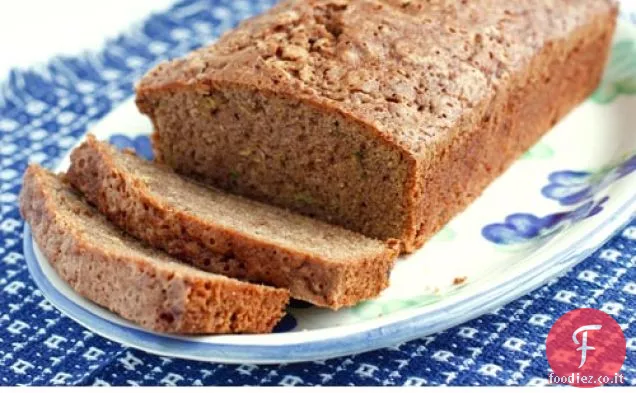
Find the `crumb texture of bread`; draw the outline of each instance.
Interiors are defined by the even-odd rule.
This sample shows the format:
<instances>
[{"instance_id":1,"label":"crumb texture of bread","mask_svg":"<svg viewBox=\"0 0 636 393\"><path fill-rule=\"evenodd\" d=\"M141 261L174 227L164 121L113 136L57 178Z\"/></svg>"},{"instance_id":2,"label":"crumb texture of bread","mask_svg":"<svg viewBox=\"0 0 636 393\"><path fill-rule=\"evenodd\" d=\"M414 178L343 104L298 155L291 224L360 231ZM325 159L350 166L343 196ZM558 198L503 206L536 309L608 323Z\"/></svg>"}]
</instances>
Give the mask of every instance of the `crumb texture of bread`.
<instances>
[{"instance_id":1,"label":"crumb texture of bread","mask_svg":"<svg viewBox=\"0 0 636 393\"><path fill-rule=\"evenodd\" d=\"M182 58L159 64L142 79L137 89L137 105L155 124L154 147L160 160L179 172L231 191L289 208L380 239L399 238L404 252L413 251L472 201L517 158L597 86L606 61L616 23L617 3L611 0L547 0L525 1L495 0L287 0L229 32L214 43Z\"/></svg>"},{"instance_id":2,"label":"crumb texture of bread","mask_svg":"<svg viewBox=\"0 0 636 393\"><path fill-rule=\"evenodd\" d=\"M26 171L20 198L21 213L30 226L35 241L58 275L82 296L145 328L162 332L187 334L238 333L269 333L283 315L289 299L288 292L284 290L242 282L199 270L182 263L162 252L149 248L121 232L96 210L89 206L62 178L32 164Z\"/></svg>"},{"instance_id":3,"label":"crumb texture of bread","mask_svg":"<svg viewBox=\"0 0 636 393\"><path fill-rule=\"evenodd\" d=\"M356 304L363 300L375 297L388 286L390 271L399 252L396 242L384 242L368 238L360 234L279 208L223 192L182 177L166 166L143 160L131 153L121 152L89 135L86 141L73 151L67 177L70 183L114 223L136 238L207 271L232 277L288 289L292 297L321 306L335 309Z\"/></svg>"}]
</instances>

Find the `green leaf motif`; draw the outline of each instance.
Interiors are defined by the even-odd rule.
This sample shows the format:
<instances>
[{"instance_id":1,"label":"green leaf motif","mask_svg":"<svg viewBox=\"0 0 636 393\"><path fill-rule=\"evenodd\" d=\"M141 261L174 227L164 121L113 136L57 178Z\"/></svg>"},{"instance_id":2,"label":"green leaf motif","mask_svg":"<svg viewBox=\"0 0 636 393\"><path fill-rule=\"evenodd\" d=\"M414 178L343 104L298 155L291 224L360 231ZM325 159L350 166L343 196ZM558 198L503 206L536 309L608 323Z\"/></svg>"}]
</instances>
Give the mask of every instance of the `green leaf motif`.
<instances>
[{"instance_id":1,"label":"green leaf motif","mask_svg":"<svg viewBox=\"0 0 636 393\"><path fill-rule=\"evenodd\" d=\"M522 158L527 159L548 159L554 156L554 150L547 144L543 142L539 142L523 154Z\"/></svg>"},{"instance_id":2,"label":"green leaf motif","mask_svg":"<svg viewBox=\"0 0 636 393\"><path fill-rule=\"evenodd\" d=\"M366 301L353 308L354 313L363 320L373 319L399 311L407 309L425 306L440 301L443 297L440 295L431 294L418 296L412 298L394 299L383 301Z\"/></svg>"},{"instance_id":3,"label":"green leaf motif","mask_svg":"<svg viewBox=\"0 0 636 393\"><path fill-rule=\"evenodd\" d=\"M433 236L432 241L447 242L454 240L456 237L456 232L451 228L447 226L440 230L437 234Z\"/></svg>"},{"instance_id":4,"label":"green leaf motif","mask_svg":"<svg viewBox=\"0 0 636 393\"><path fill-rule=\"evenodd\" d=\"M632 40L622 40L615 44L612 50L606 71L603 80L591 98L595 102L602 104L610 104L621 95L636 95L636 41Z\"/></svg>"}]
</instances>

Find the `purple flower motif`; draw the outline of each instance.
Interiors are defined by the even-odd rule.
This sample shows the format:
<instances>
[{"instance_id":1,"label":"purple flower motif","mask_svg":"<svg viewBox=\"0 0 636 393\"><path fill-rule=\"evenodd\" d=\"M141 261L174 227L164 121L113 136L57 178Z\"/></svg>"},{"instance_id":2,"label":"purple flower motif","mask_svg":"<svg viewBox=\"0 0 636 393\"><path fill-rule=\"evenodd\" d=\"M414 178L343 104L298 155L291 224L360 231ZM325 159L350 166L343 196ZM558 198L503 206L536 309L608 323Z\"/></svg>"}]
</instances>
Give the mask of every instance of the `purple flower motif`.
<instances>
[{"instance_id":1,"label":"purple flower motif","mask_svg":"<svg viewBox=\"0 0 636 393\"><path fill-rule=\"evenodd\" d=\"M604 203L610 198L606 196L596 202L591 200L581 205L573 210L555 213L542 217L527 213L518 213L507 216L503 223L496 223L485 226L482 230L482 236L493 243L501 245L509 245L525 243L540 238L544 238L555 235L565 228L575 223L597 214L602 211Z\"/></svg>"},{"instance_id":2,"label":"purple flower motif","mask_svg":"<svg viewBox=\"0 0 636 393\"><path fill-rule=\"evenodd\" d=\"M547 198L558 201L561 205L566 206L574 205L592 198L598 193L619 179L628 175L636 170L636 155L634 155L617 165L600 171L596 173L579 171L560 171L551 173L548 178L549 184L542 189L541 193Z\"/></svg>"},{"instance_id":3,"label":"purple flower motif","mask_svg":"<svg viewBox=\"0 0 636 393\"><path fill-rule=\"evenodd\" d=\"M540 191L547 198L559 201L563 205L572 205L589 198L593 196L591 182L593 174L589 172L565 171L558 171L549 175L548 179L550 183Z\"/></svg>"},{"instance_id":4,"label":"purple flower motif","mask_svg":"<svg viewBox=\"0 0 636 393\"><path fill-rule=\"evenodd\" d=\"M121 149L129 148L134 150L139 156L144 158L148 160L153 160L154 156L151 143L148 135L140 135L133 138L120 134L115 134L110 136L109 142L118 148Z\"/></svg>"},{"instance_id":5,"label":"purple flower motif","mask_svg":"<svg viewBox=\"0 0 636 393\"><path fill-rule=\"evenodd\" d=\"M616 171L619 178L626 176L631 173L635 171L636 171L636 154L632 156L624 162L618 167Z\"/></svg>"}]
</instances>

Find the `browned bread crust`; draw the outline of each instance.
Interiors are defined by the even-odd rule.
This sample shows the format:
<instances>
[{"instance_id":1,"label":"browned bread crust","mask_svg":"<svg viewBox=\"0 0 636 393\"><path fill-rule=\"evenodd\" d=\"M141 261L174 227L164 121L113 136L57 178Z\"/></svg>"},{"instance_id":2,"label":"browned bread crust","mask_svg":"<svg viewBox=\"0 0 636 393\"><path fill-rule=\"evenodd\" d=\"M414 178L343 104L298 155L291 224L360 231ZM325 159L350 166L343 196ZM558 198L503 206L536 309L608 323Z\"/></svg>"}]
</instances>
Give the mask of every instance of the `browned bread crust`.
<instances>
[{"instance_id":1,"label":"browned bread crust","mask_svg":"<svg viewBox=\"0 0 636 393\"><path fill-rule=\"evenodd\" d=\"M335 309L377 296L388 284L389 273L398 253L398 249L341 228L283 210L222 192L182 178L167 167L145 161L131 153L123 153L89 135L86 141L73 151L67 178L92 203L111 220L132 235L154 246L191 263L195 266L215 273L289 289L292 297Z\"/></svg>"},{"instance_id":2,"label":"browned bread crust","mask_svg":"<svg viewBox=\"0 0 636 393\"><path fill-rule=\"evenodd\" d=\"M617 6L613 0L548 0L540 1L466 0L289 0L244 23L209 47L198 50L184 58L161 64L147 74L137 88L137 107L151 118L155 126L154 145L160 159L178 171L232 191L291 208L358 231L375 238L399 238L407 252L415 249L472 201L521 154L595 88L602 74L616 22Z\"/></svg>"},{"instance_id":3,"label":"browned bread crust","mask_svg":"<svg viewBox=\"0 0 636 393\"><path fill-rule=\"evenodd\" d=\"M33 164L26 171L20 198L21 213L30 226L34 239L58 275L82 296L146 328L163 332L194 334L211 333L269 333L284 314L284 309L289 299L287 291L243 282L201 271L183 264L161 252L150 249L119 231L95 210L87 204L60 178Z\"/></svg>"}]
</instances>

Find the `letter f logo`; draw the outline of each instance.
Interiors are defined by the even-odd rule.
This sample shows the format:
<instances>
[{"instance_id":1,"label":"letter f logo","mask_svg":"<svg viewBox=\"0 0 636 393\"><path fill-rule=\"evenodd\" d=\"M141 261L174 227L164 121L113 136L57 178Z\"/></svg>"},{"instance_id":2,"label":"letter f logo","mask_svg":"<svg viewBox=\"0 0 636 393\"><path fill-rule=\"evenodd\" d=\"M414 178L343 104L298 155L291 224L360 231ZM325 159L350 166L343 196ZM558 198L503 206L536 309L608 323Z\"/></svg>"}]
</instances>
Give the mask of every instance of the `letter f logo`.
<instances>
[{"instance_id":1,"label":"letter f logo","mask_svg":"<svg viewBox=\"0 0 636 393\"><path fill-rule=\"evenodd\" d=\"M581 351L581 362L578 368L580 368L585 364L586 360L587 351L596 349L592 346L588 346L587 343L588 335L588 331L593 330L600 330L602 327L602 325L586 325L580 327L573 332L572 338L573 342L578 345L582 345L575 350ZM577 336L582 331L582 343L578 341Z\"/></svg>"}]
</instances>

